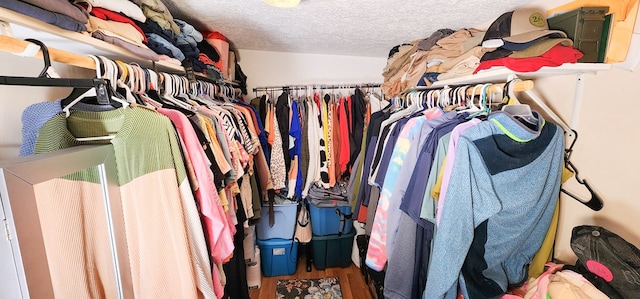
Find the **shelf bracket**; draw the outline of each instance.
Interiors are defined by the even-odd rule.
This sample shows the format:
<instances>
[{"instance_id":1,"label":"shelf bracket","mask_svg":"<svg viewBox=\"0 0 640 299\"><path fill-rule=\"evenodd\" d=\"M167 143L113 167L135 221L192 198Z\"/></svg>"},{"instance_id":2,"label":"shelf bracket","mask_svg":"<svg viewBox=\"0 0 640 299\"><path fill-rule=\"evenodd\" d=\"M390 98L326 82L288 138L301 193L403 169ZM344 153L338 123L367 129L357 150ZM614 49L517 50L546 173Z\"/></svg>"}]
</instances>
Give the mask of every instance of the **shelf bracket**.
<instances>
[{"instance_id":1,"label":"shelf bracket","mask_svg":"<svg viewBox=\"0 0 640 299\"><path fill-rule=\"evenodd\" d=\"M565 123L545 102L539 95L532 90L526 90L522 92L527 95L529 99L536 103L538 106L544 113L547 117L557 125L562 128L566 135L571 138L575 138L574 130L573 132L572 127ZM509 80L513 80L514 78L518 78L518 76L514 74L509 75Z\"/></svg>"},{"instance_id":2,"label":"shelf bracket","mask_svg":"<svg viewBox=\"0 0 640 299\"><path fill-rule=\"evenodd\" d=\"M4 35L6 36L13 37L13 33L11 27L11 26L8 22L0 20L0 35Z\"/></svg>"},{"instance_id":3,"label":"shelf bracket","mask_svg":"<svg viewBox=\"0 0 640 299\"><path fill-rule=\"evenodd\" d=\"M584 90L584 73L577 74L577 80L575 85L575 89L573 105L572 114L570 121L570 127L576 129L577 127L581 107Z\"/></svg>"}]
</instances>

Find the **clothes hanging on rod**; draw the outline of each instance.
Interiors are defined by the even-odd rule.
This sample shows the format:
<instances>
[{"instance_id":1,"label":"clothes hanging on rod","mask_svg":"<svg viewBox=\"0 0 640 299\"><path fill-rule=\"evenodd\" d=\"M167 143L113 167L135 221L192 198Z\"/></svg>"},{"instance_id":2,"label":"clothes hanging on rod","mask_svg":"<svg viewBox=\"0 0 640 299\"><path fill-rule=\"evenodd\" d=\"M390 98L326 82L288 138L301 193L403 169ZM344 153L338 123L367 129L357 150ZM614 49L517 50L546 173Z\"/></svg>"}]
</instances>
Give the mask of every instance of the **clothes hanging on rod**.
<instances>
[{"instance_id":1,"label":"clothes hanging on rod","mask_svg":"<svg viewBox=\"0 0 640 299\"><path fill-rule=\"evenodd\" d=\"M338 185L346 185L361 145L362 135L372 107L377 111L381 106L380 101L381 97L376 97L373 89L378 88L380 84L351 84L349 85L317 85L290 87L285 87L282 93L278 96L273 95L273 91L282 89L282 87L263 87L254 90L261 90L265 93L251 101L263 119L269 138L270 155L268 155L275 189L284 189L285 198L305 198L312 185L317 184L325 188L331 188ZM357 88L357 86L371 86L367 88Z\"/></svg>"},{"instance_id":2,"label":"clothes hanging on rod","mask_svg":"<svg viewBox=\"0 0 640 299\"><path fill-rule=\"evenodd\" d=\"M291 91L298 90L337 89L343 89L366 88L378 88L382 85L379 83L359 83L357 84L323 84L301 85L295 85L275 86L257 87L253 89L254 93L268 91Z\"/></svg>"},{"instance_id":3,"label":"clothes hanging on rod","mask_svg":"<svg viewBox=\"0 0 640 299\"><path fill-rule=\"evenodd\" d=\"M112 143L116 157L119 187L124 216L125 235L130 263L120 269L130 269L130 286L135 297L190 297L219 298L231 293L238 298L248 298L244 261L243 226L249 218L260 217L254 211L267 197L272 185L267 163L261 150L261 141L266 140L260 119L253 107L238 100L233 89L201 81L192 84L184 77L143 69L136 65L119 64L101 57L95 59L98 78L81 80L34 78L0 77L0 83L30 86L73 86L90 89L96 84L130 92L126 109L109 106L107 110L98 105L81 101L72 106L68 116L63 113L61 101L36 103L23 111L24 141L21 155L38 154L78 145ZM101 298L116 297L112 281L70 279L84 276L85 269L95 269L104 277L110 277L110 269L102 264L111 256L97 242L104 242L105 233L86 228L94 225L91 221L72 224L72 233L57 232L54 219L68 215L70 220L80 212L92 219L90 210L48 208L57 213L55 217L42 220L49 229L44 229L51 271L55 295L62 297L77 296L79 290L86 290L85 297ZM82 203L90 209L92 196L73 191L100 188L94 168L44 186L43 197L60 207ZM96 260L72 262L72 266L65 264L67 252L79 252L70 259L94 256ZM95 136L113 135L110 140L94 140ZM82 231L94 231L94 238L88 238ZM252 180L259 182L257 191L250 187ZM67 238L84 238L85 242L76 242ZM51 191L64 189L75 194ZM249 193L240 194L240 186ZM222 284L226 273L227 285Z\"/></svg>"},{"instance_id":4,"label":"clothes hanging on rod","mask_svg":"<svg viewBox=\"0 0 640 299\"><path fill-rule=\"evenodd\" d=\"M371 235L366 256L366 266L376 271L385 270L384 295L390 298L439 298L457 294L459 277L466 282L462 290L465 296L494 297L504 293L509 285L523 281L529 274L526 267L535 258L536 262L528 271L540 271L551 253L557 219L557 204L564 165L564 132L535 111L530 112L535 122L499 110L514 99L504 91L512 83L496 88L492 84L411 90L402 101L398 99L389 109L372 114L360 154L362 161L359 190L354 191L357 197L356 213L358 220L367 224L367 232ZM499 243L502 248L511 248L514 255L495 253L477 249ZM502 265L500 269L489 268L485 265ZM512 240L506 243L499 241L506 238Z\"/></svg>"},{"instance_id":5,"label":"clothes hanging on rod","mask_svg":"<svg viewBox=\"0 0 640 299\"><path fill-rule=\"evenodd\" d=\"M578 133L562 120L533 90L533 81L529 80L521 80L515 76L507 83L502 83L492 84L487 92L492 93L504 92L507 96L509 101L513 104L519 104L518 100L512 92L521 92L537 105L538 108L542 110L545 116L562 128L566 136L572 139L569 147L565 151L565 168L572 173L578 173L576 166L569 160L574 146L577 141ZM576 180L579 184L584 185L587 190L590 194L589 200L585 200L571 192L563 188L560 191L564 193L593 210L597 211L603 208L603 202L601 198L585 179L580 179L578 175L575 175ZM406 90L403 94L412 91L424 91L433 90L433 87L416 87ZM465 89L464 92L468 96L473 96L475 93L475 89ZM432 95L437 98L439 92ZM529 110L528 105L524 105ZM450 91L453 89L445 88ZM503 107L509 108L508 105Z\"/></svg>"}]
</instances>

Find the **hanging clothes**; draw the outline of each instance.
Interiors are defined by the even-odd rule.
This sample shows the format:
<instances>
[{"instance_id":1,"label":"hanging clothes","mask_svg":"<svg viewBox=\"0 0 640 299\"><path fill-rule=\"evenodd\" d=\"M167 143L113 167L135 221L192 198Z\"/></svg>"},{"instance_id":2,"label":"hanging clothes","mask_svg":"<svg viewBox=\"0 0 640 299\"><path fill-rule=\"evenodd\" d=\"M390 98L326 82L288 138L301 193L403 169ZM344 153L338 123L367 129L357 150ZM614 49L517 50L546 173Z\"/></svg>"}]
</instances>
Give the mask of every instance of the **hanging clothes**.
<instances>
[{"instance_id":1,"label":"hanging clothes","mask_svg":"<svg viewBox=\"0 0 640 299\"><path fill-rule=\"evenodd\" d=\"M388 212L396 212L397 208L391 210L390 201L394 194L404 194L404 189L400 188L396 189L398 184L405 185L409 180L400 178L407 173L404 165L415 166L415 163L404 163L412 143L419 144L419 140L413 140L417 137L419 138L423 136L423 131L427 131L424 135L429 134L433 128L444 122L451 120L456 116L456 112L451 112L441 117L427 121L427 116L421 116L407 120L406 125L400 124L404 119L398 122L397 128L403 127L403 129L394 131L399 131L398 140L391 152L391 157L384 179L373 225L366 262L369 267L377 271L381 271L384 267L389 253L387 249L388 243ZM413 150L414 157L417 150ZM426 123L423 130L423 123ZM409 175L413 172L409 170ZM397 191L401 193L394 193Z\"/></svg>"},{"instance_id":2,"label":"hanging clothes","mask_svg":"<svg viewBox=\"0 0 640 299\"><path fill-rule=\"evenodd\" d=\"M283 146L281 134L277 119L273 109L271 111L271 121L273 125L273 134L274 138L272 146L271 156L271 160L269 164L273 181L274 189L282 189L286 187L286 180L287 172L286 161L284 155L285 150Z\"/></svg>"},{"instance_id":3,"label":"hanging clothes","mask_svg":"<svg viewBox=\"0 0 640 299\"><path fill-rule=\"evenodd\" d=\"M302 131L297 111L298 111L298 104L296 101L292 101L291 105L289 137L293 142L289 150L289 155L292 159L290 164L291 166L288 177L289 177L288 191L287 198L293 198L295 197L300 198L302 193L302 179L301 162L302 140Z\"/></svg>"},{"instance_id":4,"label":"hanging clothes","mask_svg":"<svg viewBox=\"0 0 640 299\"><path fill-rule=\"evenodd\" d=\"M357 208L356 213L358 216L358 221L371 224L371 221L367 221L367 212L365 208L369 205L370 199L373 198L377 201L377 197L373 197L371 193L372 189L372 186L368 184L368 180L375 153L375 150L382 122L390 117L392 111L388 110L382 110L371 115L371 119L367 131L365 157L363 163L363 168L361 176L360 190L356 205Z\"/></svg>"},{"instance_id":5,"label":"hanging clothes","mask_svg":"<svg viewBox=\"0 0 640 299\"><path fill-rule=\"evenodd\" d=\"M289 153L290 147L291 149L290 142L289 132L290 122L290 109L289 102L290 100L288 92L285 91L278 97L274 107L275 111L275 115L276 119L282 146L284 159L285 163L285 173L287 173L291 167L291 158Z\"/></svg>"},{"instance_id":6,"label":"hanging clothes","mask_svg":"<svg viewBox=\"0 0 640 299\"><path fill-rule=\"evenodd\" d=\"M229 298L249 299L249 289L247 283L246 267L243 243L245 237L243 233L239 233L234 236L235 249L233 255L233 256L229 262L223 265L226 276L225 292L223 293ZM236 226L236 231L243 231L243 224L247 219L242 204L242 200L237 197L231 200L236 202L239 207L237 215L238 217L238 222Z\"/></svg>"},{"instance_id":7,"label":"hanging clothes","mask_svg":"<svg viewBox=\"0 0 640 299\"><path fill-rule=\"evenodd\" d=\"M333 133L333 129L334 111L332 108L332 100L331 95L325 94L322 102L323 108L323 129L325 136L325 149L327 156L327 171L329 180L328 183L328 187L330 188L334 186L336 182L335 171L335 161L334 157L335 153L334 144L335 138Z\"/></svg>"},{"instance_id":8,"label":"hanging clothes","mask_svg":"<svg viewBox=\"0 0 640 299\"><path fill-rule=\"evenodd\" d=\"M186 218L182 201L189 198L191 194L175 133L169 120L151 111L141 108L127 108L112 111L100 112L76 111L67 119L61 114L56 115L41 128L35 150L37 154L82 144L75 137L101 136L111 133L117 133L112 142L115 151L126 235L131 266L134 294L138 297L197 297L197 280L194 276L194 258L191 253L189 240L184 222ZM77 292L86 288L80 285L76 288L68 288L68 283L87 284L76 277L86 277L77 273L87 267L86 262L68 263L68 252L84 252L85 249L73 248L83 243L71 241L57 243L65 245L56 253L67 258L51 259L65 262L59 265L50 265L56 296L65 297L78 296ZM92 182L97 177L88 170L74 175L74 185L67 188L80 190L85 182ZM160 141L167 146L159 147L155 145ZM97 297L90 292L85 297ZM51 191L51 197L59 194ZM164 246L168 241L173 246ZM65 282L58 285L55 281ZM72 265L78 265L76 271ZM158 205L159 201L166 204Z\"/></svg>"},{"instance_id":9,"label":"hanging clothes","mask_svg":"<svg viewBox=\"0 0 640 299\"><path fill-rule=\"evenodd\" d=\"M204 224L209 238L209 244L214 262L219 263L227 259L232 255L234 248L234 244L229 229L226 224L226 220L220 199L213 183L213 178L207 164L209 163L189 122L185 115L177 111L162 108L158 108L157 111L166 116L171 120L178 131L180 138L183 142L185 149L185 158L191 161L198 185L197 188L193 188L199 204L200 210L204 217ZM200 264L196 265L206 271L207 275L199 278L204 281L220 283L219 277L211 278L211 268L207 260L206 266ZM219 298L223 294L221 286L218 284L216 294ZM202 252L198 252L196 256L201 256Z\"/></svg>"},{"instance_id":10,"label":"hanging clothes","mask_svg":"<svg viewBox=\"0 0 640 299\"><path fill-rule=\"evenodd\" d=\"M540 117L535 129L531 130L507 113L495 112L489 116L489 120L465 131L459 141L450 181L456 188L448 188L440 225L435 239L427 284L423 298L443 298L450 292L457 293L457 278L465 280L464 296L493 297L504 293L508 285L522 282L527 276L526 267L542 243L553 215L559 191L564 147L563 133L553 124L547 123ZM476 183L481 181L491 185L490 189ZM491 163L491 161L504 161L504 163ZM479 250L492 247L491 251Z\"/></svg>"},{"instance_id":11,"label":"hanging clothes","mask_svg":"<svg viewBox=\"0 0 640 299\"><path fill-rule=\"evenodd\" d=\"M325 101L321 99L319 94L315 93L314 96L314 100L318 108L318 115L317 113L319 128L319 139L318 139L320 147L320 183L323 188L330 188L329 166L330 160L329 156L328 137L328 128L327 111Z\"/></svg>"},{"instance_id":12,"label":"hanging clothes","mask_svg":"<svg viewBox=\"0 0 640 299\"><path fill-rule=\"evenodd\" d=\"M300 120L301 130L301 156L300 165L302 176L302 181L303 189L306 184L306 180L310 164L311 156L310 158L309 139L309 119L307 111L309 109L307 100L304 98L298 98L298 108L299 108L297 112Z\"/></svg>"},{"instance_id":13,"label":"hanging clothes","mask_svg":"<svg viewBox=\"0 0 640 299\"><path fill-rule=\"evenodd\" d=\"M351 104L351 109L348 113L348 118L350 118L351 122L349 129L350 143L350 156L349 160L352 162L347 167L351 168L353 160L354 162L357 157L358 153L358 149L360 148L362 140L366 111L366 105L362 91L357 87L354 92L353 96L349 97Z\"/></svg>"},{"instance_id":14,"label":"hanging clothes","mask_svg":"<svg viewBox=\"0 0 640 299\"><path fill-rule=\"evenodd\" d=\"M403 163L398 182L391 197L387 218L387 243L388 265L385 278L385 294L404 294L400 297L409 297L417 295L419 286L424 285L422 281L416 279L428 265L428 255L416 256L418 252L425 252L424 246L430 247L430 240L418 239L418 229L430 229L430 223L421 219L417 212L407 211L402 205L414 204L413 208L419 211L422 203L422 193L418 192L418 196L414 197L414 191L417 187L426 185L420 181L427 181L428 177L424 173L424 169L430 169L430 165L434 158L435 149L437 145L435 141L451 131L455 127L466 120L466 114L456 114L456 112L451 112L439 118L440 124L434 123L432 129L426 126L430 121L425 122L417 139L411 145ZM413 243L410 248L407 243ZM395 297L389 295L390 299ZM408 272L407 269L414 269Z\"/></svg>"},{"instance_id":15,"label":"hanging clothes","mask_svg":"<svg viewBox=\"0 0 640 299\"><path fill-rule=\"evenodd\" d=\"M330 103L331 119L331 131L332 141L331 145L332 147L333 175L335 182L339 182L342 176L340 159L340 154L342 146L342 137L340 133L340 125L339 110L340 100L341 96L335 96L334 100Z\"/></svg>"},{"instance_id":16,"label":"hanging clothes","mask_svg":"<svg viewBox=\"0 0 640 299\"><path fill-rule=\"evenodd\" d=\"M305 186L302 192L302 197L306 198L310 188L316 182L320 182L321 178L322 152L324 148L322 141L321 125L319 118L319 114L318 105L314 102L309 101L307 107L307 125L309 156L309 166L305 182ZM319 153L318 155L310 153Z\"/></svg>"},{"instance_id":17,"label":"hanging clothes","mask_svg":"<svg viewBox=\"0 0 640 299\"><path fill-rule=\"evenodd\" d=\"M339 142L340 146L337 157L338 171L341 177L346 172L347 172L350 166L349 163L351 160L351 134L352 123L350 117L351 113L349 113L351 110L350 103L351 105L351 95L346 97L342 97L337 108L337 120L338 132L340 137Z\"/></svg>"}]
</instances>

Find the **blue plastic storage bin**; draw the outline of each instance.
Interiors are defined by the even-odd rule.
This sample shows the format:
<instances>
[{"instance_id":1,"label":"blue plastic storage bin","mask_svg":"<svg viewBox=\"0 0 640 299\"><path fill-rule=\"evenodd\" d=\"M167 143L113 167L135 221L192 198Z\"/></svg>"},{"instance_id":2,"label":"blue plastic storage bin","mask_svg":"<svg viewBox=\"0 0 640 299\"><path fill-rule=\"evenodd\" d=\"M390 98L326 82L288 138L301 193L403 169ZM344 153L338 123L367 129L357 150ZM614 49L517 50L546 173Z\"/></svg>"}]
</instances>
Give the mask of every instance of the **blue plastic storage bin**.
<instances>
[{"instance_id":1,"label":"blue plastic storage bin","mask_svg":"<svg viewBox=\"0 0 640 299\"><path fill-rule=\"evenodd\" d=\"M277 238L284 239L293 239L295 228L298 204L274 204L274 217L275 219L273 228L269 226L269 220L268 205L263 205L261 208L261 216L258 223L256 225L256 236L258 240L265 240Z\"/></svg>"},{"instance_id":2,"label":"blue plastic storage bin","mask_svg":"<svg viewBox=\"0 0 640 299\"><path fill-rule=\"evenodd\" d=\"M262 270L264 276L292 275L296 272L298 243L292 240L282 239L271 239L267 240L256 240L259 247Z\"/></svg>"},{"instance_id":3,"label":"blue plastic storage bin","mask_svg":"<svg viewBox=\"0 0 640 299\"><path fill-rule=\"evenodd\" d=\"M346 205L334 207L317 207L311 202L309 205L310 211L312 231L314 235L319 236L336 235L340 233L343 234L349 234L353 228L352 229L351 206ZM341 222L341 214L343 222ZM339 214L336 209L340 212ZM341 231L341 226L343 226Z\"/></svg>"}]
</instances>

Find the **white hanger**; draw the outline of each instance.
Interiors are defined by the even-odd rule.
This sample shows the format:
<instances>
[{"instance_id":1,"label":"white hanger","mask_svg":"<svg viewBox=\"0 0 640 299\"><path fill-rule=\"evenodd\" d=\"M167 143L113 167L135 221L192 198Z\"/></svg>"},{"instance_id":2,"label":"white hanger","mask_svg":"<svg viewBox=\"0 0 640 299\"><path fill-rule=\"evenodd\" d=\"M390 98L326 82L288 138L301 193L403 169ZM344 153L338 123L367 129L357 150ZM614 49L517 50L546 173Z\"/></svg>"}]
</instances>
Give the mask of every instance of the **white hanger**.
<instances>
[{"instance_id":1,"label":"white hanger","mask_svg":"<svg viewBox=\"0 0 640 299\"><path fill-rule=\"evenodd\" d=\"M96 96L98 91L95 90L95 88L92 88L87 91L75 99L70 103L62 109L66 117L70 117L70 110L72 106L79 102L83 99L87 97ZM97 78L101 78L100 75L100 63L97 57L92 55L88 55L96 62L96 72ZM111 99L122 104L122 107L125 108L129 106L129 103L118 98L112 95ZM99 92L109 92L106 90L102 90Z\"/></svg>"},{"instance_id":2,"label":"white hanger","mask_svg":"<svg viewBox=\"0 0 640 299\"><path fill-rule=\"evenodd\" d=\"M91 89L73 101L63 109L67 118L70 114L70 108L78 102L84 98L90 96L95 96L98 91L95 90L95 88L91 88ZM110 135L102 136L75 138L78 141L82 142L87 141L110 140L114 138L116 134L108 134ZM100 62L97 57L92 55L88 55L96 62L96 74L99 79L100 77ZM118 98L114 96L111 96L111 99L122 104L122 107L125 108L129 106L129 103ZM109 92L106 90L101 90L100 92Z\"/></svg>"},{"instance_id":3,"label":"white hanger","mask_svg":"<svg viewBox=\"0 0 640 299\"><path fill-rule=\"evenodd\" d=\"M174 77L174 75L166 73L160 73L164 81L164 92L162 98L171 103L181 108L192 111L196 111L196 109L191 105L187 103L177 99L174 97L179 91L179 86L177 85L179 78Z\"/></svg>"},{"instance_id":4,"label":"white hanger","mask_svg":"<svg viewBox=\"0 0 640 299\"><path fill-rule=\"evenodd\" d=\"M501 110L513 116L518 116L528 123L535 125L539 121L533 114L529 105L524 104L520 104L515 95L511 86L513 84L517 81L521 81L518 79L514 79L509 82L507 86L508 94L509 99L514 99L517 104L512 104L503 106Z\"/></svg>"},{"instance_id":5,"label":"white hanger","mask_svg":"<svg viewBox=\"0 0 640 299\"><path fill-rule=\"evenodd\" d=\"M480 109L480 108L476 106L474 102L476 94L476 90L478 87L482 88L482 85L476 85L472 87L471 95L467 97L466 94L466 89L465 92L465 108L458 111L458 113L468 112L471 113L475 113L481 110Z\"/></svg>"},{"instance_id":6,"label":"white hanger","mask_svg":"<svg viewBox=\"0 0 640 299\"><path fill-rule=\"evenodd\" d=\"M445 107L450 103L451 99L451 92L452 88L446 86L441 90L440 95L438 98L438 105L440 108L444 108Z\"/></svg>"},{"instance_id":7,"label":"white hanger","mask_svg":"<svg viewBox=\"0 0 640 299\"><path fill-rule=\"evenodd\" d=\"M436 97L439 97L440 95L440 89L436 89L434 90L430 90L428 93L428 105L429 109L436 107Z\"/></svg>"}]
</instances>

